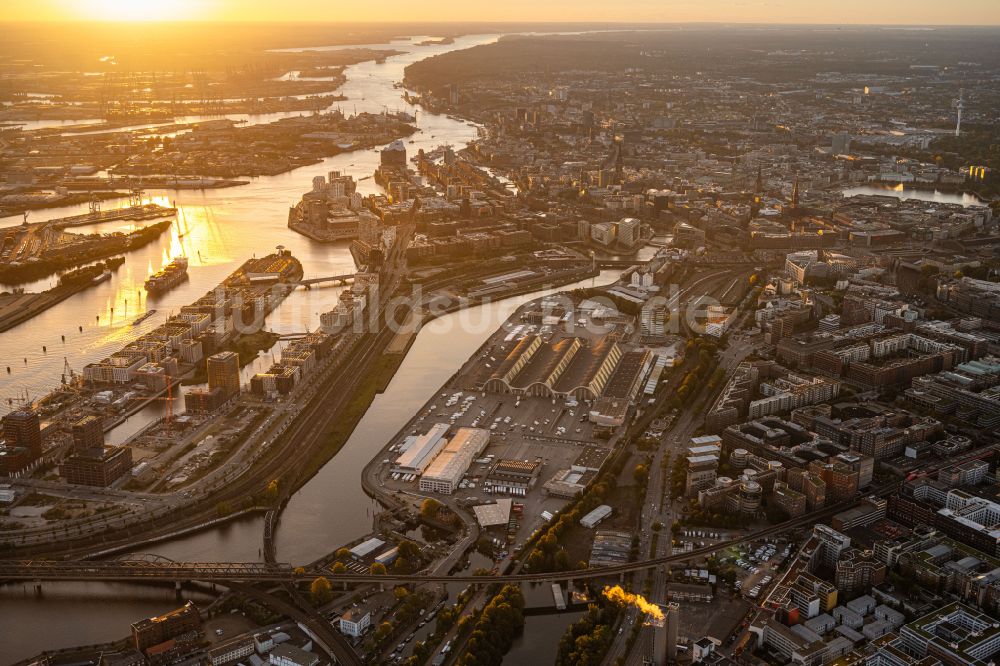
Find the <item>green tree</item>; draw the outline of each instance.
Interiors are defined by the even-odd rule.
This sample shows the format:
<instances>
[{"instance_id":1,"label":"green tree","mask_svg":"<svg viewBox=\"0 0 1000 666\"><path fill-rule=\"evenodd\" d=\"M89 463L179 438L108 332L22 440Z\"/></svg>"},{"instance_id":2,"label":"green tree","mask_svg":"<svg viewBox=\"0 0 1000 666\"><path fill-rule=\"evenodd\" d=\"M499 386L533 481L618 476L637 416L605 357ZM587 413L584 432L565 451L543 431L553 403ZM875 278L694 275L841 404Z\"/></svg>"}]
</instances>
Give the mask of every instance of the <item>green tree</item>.
<instances>
[{"instance_id":1,"label":"green tree","mask_svg":"<svg viewBox=\"0 0 1000 666\"><path fill-rule=\"evenodd\" d=\"M321 576L314 579L310 586L310 593L313 604L319 606L327 603L333 599L332 587L328 579Z\"/></svg>"},{"instance_id":2,"label":"green tree","mask_svg":"<svg viewBox=\"0 0 1000 666\"><path fill-rule=\"evenodd\" d=\"M420 515L425 518L429 519L433 519L437 517L442 506L440 502L432 498L427 498L421 503L420 510Z\"/></svg>"},{"instance_id":3,"label":"green tree","mask_svg":"<svg viewBox=\"0 0 1000 666\"><path fill-rule=\"evenodd\" d=\"M387 570L385 565L379 562L373 562L370 567L370 575L376 575L383 576L387 574Z\"/></svg>"},{"instance_id":4,"label":"green tree","mask_svg":"<svg viewBox=\"0 0 1000 666\"><path fill-rule=\"evenodd\" d=\"M414 562L422 561L422 555L419 547L414 542L406 540L404 540L398 543L398 556Z\"/></svg>"},{"instance_id":5,"label":"green tree","mask_svg":"<svg viewBox=\"0 0 1000 666\"><path fill-rule=\"evenodd\" d=\"M382 621L378 626L373 634L373 638L376 644L380 644L386 640L392 633L393 629L392 624L386 621Z\"/></svg>"},{"instance_id":6,"label":"green tree","mask_svg":"<svg viewBox=\"0 0 1000 666\"><path fill-rule=\"evenodd\" d=\"M458 612L453 606L446 606L439 611L436 618L435 633L443 636L454 625Z\"/></svg>"},{"instance_id":7,"label":"green tree","mask_svg":"<svg viewBox=\"0 0 1000 666\"><path fill-rule=\"evenodd\" d=\"M401 556L397 556L396 560L393 562L392 567L394 573L398 573L403 574L411 572L411 566L409 560Z\"/></svg>"},{"instance_id":8,"label":"green tree","mask_svg":"<svg viewBox=\"0 0 1000 666\"><path fill-rule=\"evenodd\" d=\"M346 574L347 570L346 565L342 562L335 562L331 568L331 572L336 575Z\"/></svg>"},{"instance_id":9,"label":"green tree","mask_svg":"<svg viewBox=\"0 0 1000 666\"><path fill-rule=\"evenodd\" d=\"M514 638L523 628L524 619L523 615L524 599L519 587L507 585L502 588L484 608L475 624L466 644L465 652L458 661L459 666L499 666L505 653L509 650ZM466 619L462 619L460 627Z\"/></svg>"}]
</instances>

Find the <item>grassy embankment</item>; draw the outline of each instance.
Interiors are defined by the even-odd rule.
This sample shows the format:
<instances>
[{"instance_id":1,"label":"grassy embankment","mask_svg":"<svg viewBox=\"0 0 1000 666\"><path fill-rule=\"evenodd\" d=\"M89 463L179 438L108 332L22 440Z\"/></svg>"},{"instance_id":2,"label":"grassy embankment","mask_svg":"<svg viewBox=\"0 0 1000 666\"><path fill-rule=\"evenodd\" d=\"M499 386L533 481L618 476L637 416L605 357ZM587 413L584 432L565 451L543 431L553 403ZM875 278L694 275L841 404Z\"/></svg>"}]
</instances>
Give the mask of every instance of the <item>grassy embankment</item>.
<instances>
[{"instance_id":1,"label":"grassy embankment","mask_svg":"<svg viewBox=\"0 0 1000 666\"><path fill-rule=\"evenodd\" d=\"M372 368L364 374L350 399L344 407L341 418L337 420L336 425L325 433L323 446L315 451L306 468L306 479L317 471L330 459L337 454L350 437L358 423L365 414L377 394L383 393L402 362L404 355L393 355L383 354L374 361Z\"/></svg>"}]
</instances>

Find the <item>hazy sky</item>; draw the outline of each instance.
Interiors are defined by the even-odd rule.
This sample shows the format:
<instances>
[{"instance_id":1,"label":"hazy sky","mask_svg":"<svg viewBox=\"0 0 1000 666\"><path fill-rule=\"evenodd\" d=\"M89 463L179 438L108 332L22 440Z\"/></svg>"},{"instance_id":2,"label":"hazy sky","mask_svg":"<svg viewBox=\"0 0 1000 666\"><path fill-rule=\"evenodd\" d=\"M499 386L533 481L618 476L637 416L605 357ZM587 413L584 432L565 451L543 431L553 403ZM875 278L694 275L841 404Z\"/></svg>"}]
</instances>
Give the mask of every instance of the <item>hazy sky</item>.
<instances>
[{"instance_id":1,"label":"hazy sky","mask_svg":"<svg viewBox=\"0 0 1000 666\"><path fill-rule=\"evenodd\" d=\"M76 20L80 19L157 20L213 20L420 21L556 21L677 22L692 21L737 22L921 24L1000 24L1000 0L503 0L376 0L372 2L333 0L0 0L0 20Z\"/></svg>"}]
</instances>

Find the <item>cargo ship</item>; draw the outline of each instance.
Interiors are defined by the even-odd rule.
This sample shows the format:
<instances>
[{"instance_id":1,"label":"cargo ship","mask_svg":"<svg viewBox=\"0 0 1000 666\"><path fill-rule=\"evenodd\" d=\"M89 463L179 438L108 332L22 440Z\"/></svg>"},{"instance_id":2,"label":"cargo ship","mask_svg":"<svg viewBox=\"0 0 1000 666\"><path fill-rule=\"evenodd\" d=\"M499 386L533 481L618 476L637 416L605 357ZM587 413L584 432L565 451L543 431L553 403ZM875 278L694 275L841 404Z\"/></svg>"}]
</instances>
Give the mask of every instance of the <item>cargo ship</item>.
<instances>
[{"instance_id":1,"label":"cargo ship","mask_svg":"<svg viewBox=\"0 0 1000 666\"><path fill-rule=\"evenodd\" d=\"M145 283L145 289L151 293L161 293L167 291L181 282L187 277L188 260L186 257L178 257L160 271L149 277Z\"/></svg>"},{"instance_id":2,"label":"cargo ship","mask_svg":"<svg viewBox=\"0 0 1000 666\"><path fill-rule=\"evenodd\" d=\"M105 270L97 276L92 279L92 284L98 284L108 280L112 278L112 272L109 270Z\"/></svg>"}]
</instances>

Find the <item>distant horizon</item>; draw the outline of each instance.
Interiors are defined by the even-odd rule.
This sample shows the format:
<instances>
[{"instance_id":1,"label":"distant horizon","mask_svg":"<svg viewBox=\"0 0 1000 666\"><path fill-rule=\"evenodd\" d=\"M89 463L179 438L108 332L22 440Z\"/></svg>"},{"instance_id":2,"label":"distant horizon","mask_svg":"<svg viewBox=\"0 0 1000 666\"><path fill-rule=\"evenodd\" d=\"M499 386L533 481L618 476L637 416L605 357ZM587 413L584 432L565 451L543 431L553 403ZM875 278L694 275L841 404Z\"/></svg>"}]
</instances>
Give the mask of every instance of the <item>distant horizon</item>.
<instances>
[{"instance_id":1,"label":"distant horizon","mask_svg":"<svg viewBox=\"0 0 1000 666\"><path fill-rule=\"evenodd\" d=\"M321 26L326 25L392 26L446 25L451 26L522 26L545 25L570 26L599 26L620 27L629 31L655 31L658 27L682 26L751 27L884 28L911 30L946 28L1000 28L1000 20L996 23L951 23L801 22L717 20L661 21L621 21L583 20L571 21L551 19L524 20L456 19L372 20L342 20L332 19L312 20L301 18L242 19L238 18L178 18L152 21L146 20L122 20L91 18L54 18L50 19L4 18L0 15L0 25L119 25L224 24L265 25L273 24Z\"/></svg>"},{"instance_id":2,"label":"distant horizon","mask_svg":"<svg viewBox=\"0 0 1000 666\"><path fill-rule=\"evenodd\" d=\"M202 22L263 23L408 23L423 22L444 23L623 24L643 23L661 25L694 24L825 25L912 26L1000 26L1000 3L995 0L953 0L949 4L931 0L890 0L874 4L868 0L841 0L837 3L813 3L808 0L621 0L612 4L596 0L549 0L543 4L530 0L507 0L506 4L469 0L457 7L448 0L426 0L418 5L405 0L388 0L367 4L340 2L336 0L285 0L279 4L266 0L30 0L8 0L0 5L0 22L128 22L195 21Z\"/></svg>"}]
</instances>

